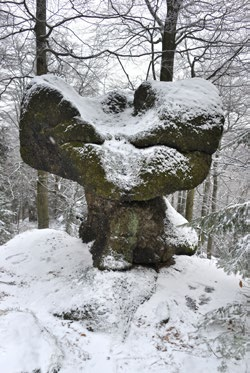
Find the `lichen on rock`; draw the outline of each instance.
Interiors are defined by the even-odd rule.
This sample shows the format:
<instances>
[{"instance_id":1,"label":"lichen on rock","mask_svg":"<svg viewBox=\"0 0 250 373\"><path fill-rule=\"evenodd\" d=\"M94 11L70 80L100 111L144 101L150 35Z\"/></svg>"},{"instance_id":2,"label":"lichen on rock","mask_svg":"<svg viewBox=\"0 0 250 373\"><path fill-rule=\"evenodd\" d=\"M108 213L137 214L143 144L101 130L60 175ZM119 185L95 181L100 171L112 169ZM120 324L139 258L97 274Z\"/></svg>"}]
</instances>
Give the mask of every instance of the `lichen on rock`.
<instances>
[{"instance_id":1,"label":"lichen on rock","mask_svg":"<svg viewBox=\"0 0 250 373\"><path fill-rule=\"evenodd\" d=\"M211 162L211 155L216 151L221 137L224 118L217 90L212 84L202 79L196 78L172 83L164 82L145 82L135 91L134 102L126 92L115 91L98 98L85 98L80 96L60 78L50 75L35 77L24 95L21 111L20 132L21 154L24 161L35 168L47 171L78 182L85 188L88 207L88 219L81 225L80 234L83 240L88 241L93 240L92 251L94 265L101 269L126 269L135 264L156 265L169 261L174 252L185 253L193 253L194 249L183 243L186 248L182 249L178 246L172 223L167 224L167 208L162 196L181 190L193 189L202 182L208 174Z\"/></svg>"}]
</instances>

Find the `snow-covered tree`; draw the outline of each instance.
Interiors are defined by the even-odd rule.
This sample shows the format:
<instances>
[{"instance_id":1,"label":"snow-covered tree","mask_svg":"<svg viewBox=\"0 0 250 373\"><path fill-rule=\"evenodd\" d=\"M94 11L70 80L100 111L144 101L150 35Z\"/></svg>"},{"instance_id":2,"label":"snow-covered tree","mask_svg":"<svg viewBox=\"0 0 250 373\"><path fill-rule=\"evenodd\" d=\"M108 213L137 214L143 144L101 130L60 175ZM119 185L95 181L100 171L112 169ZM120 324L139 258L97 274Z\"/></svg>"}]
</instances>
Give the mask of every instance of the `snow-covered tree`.
<instances>
[{"instance_id":1,"label":"snow-covered tree","mask_svg":"<svg viewBox=\"0 0 250 373\"><path fill-rule=\"evenodd\" d=\"M245 277L250 277L249 263L250 245L250 229L248 213L249 207L249 202L229 206L217 212L212 213L200 219L195 220L192 224L202 235L206 237L212 236L215 243L215 252L218 259L218 266L223 268L228 273L240 273Z\"/></svg>"},{"instance_id":2,"label":"snow-covered tree","mask_svg":"<svg viewBox=\"0 0 250 373\"><path fill-rule=\"evenodd\" d=\"M8 155L8 148L6 145L7 141L6 140L6 134L7 130L0 121L0 244L2 244L12 237L12 235L14 232L14 214L11 207L11 192L9 186L8 171L6 167L6 162Z\"/></svg>"}]
</instances>

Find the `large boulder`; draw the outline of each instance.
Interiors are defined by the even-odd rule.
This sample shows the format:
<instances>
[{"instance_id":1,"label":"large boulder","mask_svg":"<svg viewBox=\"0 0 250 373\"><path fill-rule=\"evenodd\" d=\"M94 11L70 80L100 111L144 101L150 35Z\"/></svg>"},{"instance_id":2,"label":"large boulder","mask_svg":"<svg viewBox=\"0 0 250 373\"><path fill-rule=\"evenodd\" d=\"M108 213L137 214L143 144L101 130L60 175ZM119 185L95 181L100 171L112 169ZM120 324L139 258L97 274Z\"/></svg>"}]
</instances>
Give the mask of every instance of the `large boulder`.
<instances>
[{"instance_id":1,"label":"large boulder","mask_svg":"<svg viewBox=\"0 0 250 373\"><path fill-rule=\"evenodd\" d=\"M221 137L224 118L217 90L210 82L196 78L173 83L159 82L144 82L135 92L134 99L125 92L113 92L98 98L85 98L80 96L60 78L50 75L44 75L34 79L28 88L24 97L21 110L20 131L21 154L24 161L36 169L44 170L75 181L84 186L88 202L89 216L80 229L81 236L85 241L94 240L92 250L94 265L100 268L124 269L130 267L133 263L146 264L157 264L168 261L177 249L170 245L166 237L166 205L161 197L179 190L192 189L201 183L208 174L211 162L211 155L216 151Z\"/></svg>"},{"instance_id":2,"label":"large boulder","mask_svg":"<svg viewBox=\"0 0 250 373\"><path fill-rule=\"evenodd\" d=\"M134 110L136 115L145 114L149 108L153 108L154 113L154 117L151 123L145 128L129 137L129 141L135 146L141 148L158 145L162 145L176 149L181 152L185 153L197 151L212 154L217 150L222 133L224 119L216 88L210 83L202 79L195 78L173 83L153 82L148 82L142 83L135 93L134 102Z\"/></svg>"}]
</instances>

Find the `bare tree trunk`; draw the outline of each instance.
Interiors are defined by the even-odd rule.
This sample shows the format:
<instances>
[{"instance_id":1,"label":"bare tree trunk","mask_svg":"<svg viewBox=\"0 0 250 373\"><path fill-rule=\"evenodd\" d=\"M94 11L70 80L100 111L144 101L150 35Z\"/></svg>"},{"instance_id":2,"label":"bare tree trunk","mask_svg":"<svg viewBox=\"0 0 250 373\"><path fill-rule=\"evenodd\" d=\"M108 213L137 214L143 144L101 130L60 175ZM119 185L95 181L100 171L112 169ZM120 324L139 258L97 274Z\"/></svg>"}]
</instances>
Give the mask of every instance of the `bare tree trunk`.
<instances>
[{"instance_id":1,"label":"bare tree trunk","mask_svg":"<svg viewBox=\"0 0 250 373\"><path fill-rule=\"evenodd\" d=\"M48 71L47 67L46 52L46 0L36 0L36 23L35 27L36 45L36 74L39 75L46 74ZM48 190L47 186L48 182L48 177L47 172L39 170L38 172L37 189L37 207L38 229L48 228L49 224L48 199Z\"/></svg>"},{"instance_id":2,"label":"bare tree trunk","mask_svg":"<svg viewBox=\"0 0 250 373\"><path fill-rule=\"evenodd\" d=\"M59 176L55 175L54 178L54 182L53 197L53 201L52 208L54 220L57 217L58 213L58 209L59 187L59 180L60 180ZM50 201L50 205L51 207L51 203Z\"/></svg>"},{"instance_id":3,"label":"bare tree trunk","mask_svg":"<svg viewBox=\"0 0 250 373\"><path fill-rule=\"evenodd\" d=\"M187 192L183 191L179 191L178 194L177 211L178 212L184 216L185 212L185 193Z\"/></svg>"},{"instance_id":4,"label":"bare tree trunk","mask_svg":"<svg viewBox=\"0 0 250 373\"><path fill-rule=\"evenodd\" d=\"M177 212L180 213L181 213L182 198L182 191L178 191L177 198Z\"/></svg>"},{"instance_id":5,"label":"bare tree trunk","mask_svg":"<svg viewBox=\"0 0 250 373\"><path fill-rule=\"evenodd\" d=\"M36 0L36 23L35 27L36 45L36 74L39 75L46 74L48 71L47 67L46 50L46 0Z\"/></svg>"},{"instance_id":6,"label":"bare tree trunk","mask_svg":"<svg viewBox=\"0 0 250 373\"><path fill-rule=\"evenodd\" d=\"M192 220L193 216L193 209L194 203L195 189L192 189L187 192L186 202L186 206L185 217L189 222Z\"/></svg>"},{"instance_id":7,"label":"bare tree trunk","mask_svg":"<svg viewBox=\"0 0 250 373\"><path fill-rule=\"evenodd\" d=\"M209 174L206 179L204 183L203 190L203 194L201 212L201 217L207 216L209 214L210 208L209 198L210 194L211 185L210 174ZM199 234L199 247L201 248L205 241L205 232L201 229L200 233ZM201 250L200 251L201 253Z\"/></svg>"},{"instance_id":8,"label":"bare tree trunk","mask_svg":"<svg viewBox=\"0 0 250 373\"><path fill-rule=\"evenodd\" d=\"M157 15L157 10L158 6L154 8L153 4L148 0L144 0L147 6L149 11L153 17L155 22L161 30L161 35L162 53L161 60L160 81L173 81L174 60L176 49L176 37L177 23L178 17L183 0L166 0L167 8L167 13L166 18L164 23ZM152 49L152 62L153 64L154 54Z\"/></svg>"},{"instance_id":9,"label":"bare tree trunk","mask_svg":"<svg viewBox=\"0 0 250 373\"><path fill-rule=\"evenodd\" d=\"M160 77L160 81L173 81L174 64L174 60L176 48L176 36L177 22L179 13L183 0L166 0L167 4L167 15L165 21L164 28L162 32L162 55Z\"/></svg>"},{"instance_id":10,"label":"bare tree trunk","mask_svg":"<svg viewBox=\"0 0 250 373\"><path fill-rule=\"evenodd\" d=\"M48 190L47 186L48 178L47 172L39 170L38 172L37 187L37 204L38 224L38 229L42 229L47 228L49 227L49 223L48 204Z\"/></svg>"},{"instance_id":11,"label":"bare tree trunk","mask_svg":"<svg viewBox=\"0 0 250 373\"><path fill-rule=\"evenodd\" d=\"M210 179L210 175L208 175L206 179L204 184L203 197L202 202L201 217L208 215L209 211L209 200L210 184L211 184Z\"/></svg>"},{"instance_id":12,"label":"bare tree trunk","mask_svg":"<svg viewBox=\"0 0 250 373\"><path fill-rule=\"evenodd\" d=\"M212 213L216 212L217 204L218 184L218 158L219 156L217 152L216 154L213 166L213 185L212 196L211 213ZM210 259L211 259L213 247L213 239L211 233L208 238L207 251L207 258Z\"/></svg>"},{"instance_id":13,"label":"bare tree trunk","mask_svg":"<svg viewBox=\"0 0 250 373\"><path fill-rule=\"evenodd\" d=\"M171 197L171 204L175 209L175 194L173 193Z\"/></svg>"}]
</instances>

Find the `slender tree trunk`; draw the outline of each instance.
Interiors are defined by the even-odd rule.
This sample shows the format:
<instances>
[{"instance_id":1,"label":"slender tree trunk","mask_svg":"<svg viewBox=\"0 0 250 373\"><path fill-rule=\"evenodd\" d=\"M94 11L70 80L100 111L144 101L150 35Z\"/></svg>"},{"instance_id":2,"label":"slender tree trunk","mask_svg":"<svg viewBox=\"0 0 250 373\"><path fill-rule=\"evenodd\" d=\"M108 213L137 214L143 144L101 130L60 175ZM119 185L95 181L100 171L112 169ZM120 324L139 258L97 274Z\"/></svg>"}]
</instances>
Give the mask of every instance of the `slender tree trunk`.
<instances>
[{"instance_id":1,"label":"slender tree trunk","mask_svg":"<svg viewBox=\"0 0 250 373\"><path fill-rule=\"evenodd\" d=\"M37 204L38 224L38 229L42 229L47 228L49 227L49 223L48 204L48 190L47 186L48 178L47 172L45 172L40 170L38 171L37 188Z\"/></svg>"},{"instance_id":2,"label":"slender tree trunk","mask_svg":"<svg viewBox=\"0 0 250 373\"><path fill-rule=\"evenodd\" d=\"M59 180L60 180L59 176L55 175L54 178L54 184L53 197L53 201L52 208L54 220L57 217L58 213L58 207L59 189ZM51 203L50 201L50 205L51 207Z\"/></svg>"},{"instance_id":3,"label":"slender tree trunk","mask_svg":"<svg viewBox=\"0 0 250 373\"><path fill-rule=\"evenodd\" d=\"M195 189L192 189L187 192L186 203L185 218L190 222L192 220L193 216L193 209L194 203Z\"/></svg>"},{"instance_id":4,"label":"slender tree trunk","mask_svg":"<svg viewBox=\"0 0 250 373\"><path fill-rule=\"evenodd\" d=\"M46 50L46 0L36 0L36 23L35 27L36 43L36 74L39 75L46 74L48 71L47 67Z\"/></svg>"},{"instance_id":5,"label":"slender tree trunk","mask_svg":"<svg viewBox=\"0 0 250 373\"><path fill-rule=\"evenodd\" d=\"M174 60L176 49L176 36L177 22L179 13L183 0L166 0L167 4L167 15L165 21L164 28L162 31L162 55L160 77L160 81L173 81L174 64Z\"/></svg>"},{"instance_id":6,"label":"slender tree trunk","mask_svg":"<svg viewBox=\"0 0 250 373\"><path fill-rule=\"evenodd\" d=\"M209 198L210 194L211 182L210 178L210 174L209 174L206 179L204 183L203 190L203 194L201 212L201 217L204 217L208 215L210 210ZM199 247L201 248L202 247L205 241L205 232L201 229L200 233L199 234ZM200 248L200 252L201 252L201 250Z\"/></svg>"},{"instance_id":7,"label":"slender tree trunk","mask_svg":"<svg viewBox=\"0 0 250 373\"><path fill-rule=\"evenodd\" d=\"M36 45L36 74L39 75L46 74L48 71L47 67L46 52L46 0L36 0L36 23L35 27ZM48 228L49 224L48 199L48 190L47 186L48 182L48 176L47 172L38 169L37 190L37 209L38 227L39 229Z\"/></svg>"},{"instance_id":8,"label":"slender tree trunk","mask_svg":"<svg viewBox=\"0 0 250 373\"><path fill-rule=\"evenodd\" d=\"M181 213L182 197L182 191L178 191L177 198L177 209L176 209L178 213Z\"/></svg>"},{"instance_id":9,"label":"slender tree trunk","mask_svg":"<svg viewBox=\"0 0 250 373\"><path fill-rule=\"evenodd\" d=\"M177 212L178 212L184 216L185 212L185 193L187 192L183 191L178 191L178 197L177 208Z\"/></svg>"},{"instance_id":10,"label":"slender tree trunk","mask_svg":"<svg viewBox=\"0 0 250 373\"><path fill-rule=\"evenodd\" d=\"M173 193L171 197L171 204L175 209L175 194Z\"/></svg>"},{"instance_id":11,"label":"slender tree trunk","mask_svg":"<svg viewBox=\"0 0 250 373\"><path fill-rule=\"evenodd\" d=\"M201 213L201 217L208 215L209 211L209 201L210 183L210 175L208 175L205 181L204 186L203 195L202 204Z\"/></svg>"},{"instance_id":12,"label":"slender tree trunk","mask_svg":"<svg viewBox=\"0 0 250 373\"><path fill-rule=\"evenodd\" d=\"M213 168L213 185L212 196L211 213L215 213L216 212L217 204L218 184L218 156L219 158L218 152L215 157ZM210 259L211 259L213 248L213 239L211 233L208 238L207 251L207 258Z\"/></svg>"}]
</instances>

